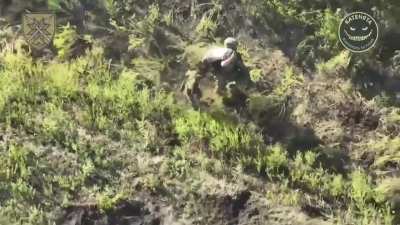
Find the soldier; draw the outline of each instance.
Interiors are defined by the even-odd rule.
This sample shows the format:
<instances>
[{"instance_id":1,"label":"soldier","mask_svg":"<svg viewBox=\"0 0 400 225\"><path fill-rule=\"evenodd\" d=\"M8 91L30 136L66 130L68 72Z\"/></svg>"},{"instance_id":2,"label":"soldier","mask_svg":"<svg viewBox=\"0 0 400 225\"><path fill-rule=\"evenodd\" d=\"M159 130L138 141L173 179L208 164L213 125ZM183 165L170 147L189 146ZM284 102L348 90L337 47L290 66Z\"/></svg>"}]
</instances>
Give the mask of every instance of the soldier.
<instances>
[{"instance_id":1,"label":"soldier","mask_svg":"<svg viewBox=\"0 0 400 225\"><path fill-rule=\"evenodd\" d=\"M242 60L241 56L237 51L237 47L238 43L236 39L229 37L224 42L225 47L218 47L208 50L201 61L197 66L197 71L188 71L186 75L186 81L182 87L182 91L187 96L194 106L198 106L199 100L201 96L201 91L199 87L199 82L202 78L206 77L208 73L211 73L216 83L216 92L221 95L225 93L228 83L234 84L238 81L243 82L247 85L250 81L249 73Z\"/></svg>"}]
</instances>

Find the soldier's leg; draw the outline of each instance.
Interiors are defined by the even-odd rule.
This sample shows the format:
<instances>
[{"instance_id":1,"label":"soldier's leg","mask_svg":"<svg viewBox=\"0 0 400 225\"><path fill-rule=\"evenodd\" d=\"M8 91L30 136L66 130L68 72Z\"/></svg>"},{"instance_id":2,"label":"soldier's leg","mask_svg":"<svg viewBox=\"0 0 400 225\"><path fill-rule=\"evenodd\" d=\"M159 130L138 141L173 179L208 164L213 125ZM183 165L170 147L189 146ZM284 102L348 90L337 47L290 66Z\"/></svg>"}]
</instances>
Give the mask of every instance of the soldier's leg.
<instances>
[{"instance_id":1,"label":"soldier's leg","mask_svg":"<svg viewBox=\"0 0 400 225\"><path fill-rule=\"evenodd\" d=\"M201 90L199 86L200 79L206 75L208 67L207 66L204 62L200 62L197 66L196 70L190 70L186 73L186 77L185 88L184 93L187 99L191 102L192 106L196 108L200 105L200 101L202 94Z\"/></svg>"},{"instance_id":2,"label":"soldier's leg","mask_svg":"<svg viewBox=\"0 0 400 225\"><path fill-rule=\"evenodd\" d=\"M197 71L193 70L189 70L185 75L185 79L182 90L184 94L189 101L193 103L193 102L195 99L199 89L198 85L197 76Z\"/></svg>"},{"instance_id":3,"label":"soldier's leg","mask_svg":"<svg viewBox=\"0 0 400 225\"><path fill-rule=\"evenodd\" d=\"M222 76L216 76L215 89L215 91L217 94L224 95L226 91L227 80Z\"/></svg>"}]
</instances>

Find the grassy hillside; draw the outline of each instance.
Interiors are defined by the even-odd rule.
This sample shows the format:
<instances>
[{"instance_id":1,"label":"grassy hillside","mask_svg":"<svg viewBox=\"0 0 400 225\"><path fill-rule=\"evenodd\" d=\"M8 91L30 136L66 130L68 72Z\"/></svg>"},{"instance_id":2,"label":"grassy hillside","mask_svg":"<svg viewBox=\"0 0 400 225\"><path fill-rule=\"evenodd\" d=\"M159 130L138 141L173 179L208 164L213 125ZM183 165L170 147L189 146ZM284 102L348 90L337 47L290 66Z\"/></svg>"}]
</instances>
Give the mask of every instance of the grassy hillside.
<instances>
[{"instance_id":1,"label":"grassy hillside","mask_svg":"<svg viewBox=\"0 0 400 225\"><path fill-rule=\"evenodd\" d=\"M399 31L398 25L400 5L396 0L374 1L332 1L302 0L298 1L260 0L161 1L147 0L74 0L22 1L15 0L0 2L0 224L9 225L138 225L173 225L196 224L202 225L315 224L400 225L400 112L398 94L400 90ZM208 80L202 85L208 98L199 110L194 110L178 90L186 71L192 68L209 46L221 45L226 36L239 37L239 47L256 87L247 93L247 102L236 103L233 96L219 97L209 93ZM371 13L380 23L381 39L371 51L361 54L354 54L343 49L336 37L339 22L345 13L361 10ZM36 11L52 9L58 16L57 33L51 46L43 51L31 50L21 35L21 15L26 9ZM232 99L235 104L226 104Z\"/></svg>"}]
</instances>

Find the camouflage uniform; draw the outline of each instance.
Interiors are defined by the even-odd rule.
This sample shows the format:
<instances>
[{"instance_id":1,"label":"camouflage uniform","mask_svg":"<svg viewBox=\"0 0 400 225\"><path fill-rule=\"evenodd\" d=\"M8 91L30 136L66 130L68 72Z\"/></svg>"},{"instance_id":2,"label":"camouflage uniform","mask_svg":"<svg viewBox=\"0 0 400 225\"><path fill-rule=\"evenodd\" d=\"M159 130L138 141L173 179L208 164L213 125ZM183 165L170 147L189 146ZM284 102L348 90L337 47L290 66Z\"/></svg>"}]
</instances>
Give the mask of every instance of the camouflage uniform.
<instances>
[{"instance_id":1,"label":"camouflage uniform","mask_svg":"<svg viewBox=\"0 0 400 225\"><path fill-rule=\"evenodd\" d=\"M202 78L206 77L208 73L211 73L216 82L216 92L220 94L224 94L228 83L239 81L247 83L249 82L250 78L248 71L243 62L240 54L236 52L237 46L236 40L232 38L227 38L225 41L225 47L209 49L197 67L196 71L189 70L186 75L186 81L184 89L185 93L193 104L197 104L195 98L201 98L201 91L199 87L199 82Z\"/></svg>"}]
</instances>

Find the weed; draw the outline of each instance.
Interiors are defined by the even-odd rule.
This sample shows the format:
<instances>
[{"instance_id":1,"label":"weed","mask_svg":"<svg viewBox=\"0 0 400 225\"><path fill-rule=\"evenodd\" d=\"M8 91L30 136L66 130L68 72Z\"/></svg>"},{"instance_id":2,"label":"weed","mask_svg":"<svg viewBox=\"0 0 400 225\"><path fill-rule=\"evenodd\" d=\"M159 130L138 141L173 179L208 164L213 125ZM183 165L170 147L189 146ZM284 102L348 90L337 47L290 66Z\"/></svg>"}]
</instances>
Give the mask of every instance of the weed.
<instances>
[{"instance_id":1,"label":"weed","mask_svg":"<svg viewBox=\"0 0 400 225\"><path fill-rule=\"evenodd\" d=\"M149 6L147 16L141 20L134 19L130 21L129 27L130 26L132 31L129 36L129 50L133 50L144 47L148 40L151 40L153 34L155 29L159 24L162 20L160 10L158 5L157 4L153 4Z\"/></svg>"},{"instance_id":2,"label":"weed","mask_svg":"<svg viewBox=\"0 0 400 225\"><path fill-rule=\"evenodd\" d=\"M116 17L118 14L117 2L114 0L104 0L105 7L107 11L111 17Z\"/></svg>"},{"instance_id":3,"label":"weed","mask_svg":"<svg viewBox=\"0 0 400 225\"><path fill-rule=\"evenodd\" d=\"M280 145L275 145L270 147L269 152L265 157L266 157L265 164L266 162L266 172L274 176L279 174L283 171L281 170L288 168L288 162L287 153L285 149Z\"/></svg>"},{"instance_id":4,"label":"weed","mask_svg":"<svg viewBox=\"0 0 400 225\"><path fill-rule=\"evenodd\" d=\"M198 63L200 63L204 55L211 46L208 44L200 42L192 45L189 45L185 48L185 52L184 56L188 65L190 68L191 69L197 69Z\"/></svg>"},{"instance_id":5,"label":"weed","mask_svg":"<svg viewBox=\"0 0 400 225\"><path fill-rule=\"evenodd\" d=\"M370 201L374 194L372 184L371 186L370 178L365 172L360 169L355 171L351 174L351 185L350 196L358 208L362 209L366 206L368 201Z\"/></svg>"},{"instance_id":6,"label":"weed","mask_svg":"<svg viewBox=\"0 0 400 225\"><path fill-rule=\"evenodd\" d=\"M167 26L170 26L174 24L174 10L170 10L168 13L169 14L165 14L163 17L163 20Z\"/></svg>"},{"instance_id":7,"label":"weed","mask_svg":"<svg viewBox=\"0 0 400 225\"><path fill-rule=\"evenodd\" d=\"M174 177L186 177L194 166L193 160L190 157L187 151L183 148L175 148L172 154L172 158L167 162L168 170L169 174Z\"/></svg>"},{"instance_id":8,"label":"weed","mask_svg":"<svg viewBox=\"0 0 400 225\"><path fill-rule=\"evenodd\" d=\"M7 180L23 179L23 180L27 181L30 177L32 174L32 168L33 170L35 164L34 160L33 153L27 149L19 146L11 145L9 147L7 159L6 164L7 171L6 176Z\"/></svg>"},{"instance_id":9,"label":"weed","mask_svg":"<svg viewBox=\"0 0 400 225\"><path fill-rule=\"evenodd\" d=\"M330 183L328 183L329 187L328 189L331 195L335 197L345 196L347 194L346 187L346 183L342 175L334 175Z\"/></svg>"},{"instance_id":10,"label":"weed","mask_svg":"<svg viewBox=\"0 0 400 225\"><path fill-rule=\"evenodd\" d=\"M75 97L79 92L79 79L77 71L73 67L72 65L58 64L52 64L47 67L45 73L46 79L45 88L48 89L49 94L53 97L56 96L65 99L63 100Z\"/></svg>"},{"instance_id":11,"label":"weed","mask_svg":"<svg viewBox=\"0 0 400 225\"><path fill-rule=\"evenodd\" d=\"M378 202L382 203L387 201L394 197L398 193L400 192L400 178L387 178L383 180L382 180L375 189L375 200Z\"/></svg>"},{"instance_id":12,"label":"weed","mask_svg":"<svg viewBox=\"0 0 400 225\"><path fill-rule=\"evenodd\" d=\"M299 85L303 84L304 80L303 76L301 75L296 74L293 68L291 67L286 67L284 71L283 77L279 86L277 86L274 90L274 94L281 97L289 96L291 95L294 88Z\"/></svg>"},{"instance_id":13,"label":"weed","mask_svg":"<svg viewBox=\"0 0 400 225\"><path fill-rule=\"evenodd\" d=\"M256 82L260 81L263 77L263 71L260 69L252 69L250 72L250 76L252 81L255 82Z\"/></svg>"},{"instance_id":14,"label":"weed","mask_svg":"<svg viewBox=\"0 0 400 225\"><path fill-rule=\"evenodd\" d=\"M124 199L124 195L121 193L114 193L114 192L110 190L106 190L105 192L101 193L99 193L96 197L96 202L98 207L102 212L106 212L115 208L116 205Z\"/></svg>"},{"instance_id":15,"label":"weed","mask_svg":"<svg viewBox=\"0 0 400 225\"><path fill-rule=\"evenodd\" d=\"M338 43L338 37L337 33L341 19L341 17L337 14L333 12L329 9L324 10L324 11L320 20L321 22L319 32L318 30L317 35L323 36L325 40L327 40L331 47L335 47Z\"/></svg>"},{"instance_id":16,"label":"weed","mask_svg":"<svg viewBox=\"0 0 400 225\"><path fill-rule=\"evenodd\" d=\"M58 56L63 60L70 58L72 55L73 46L78 39L79 37L74 26L72 26L68 23L67 25L61 27L61 32L57 33L54 38L53 42L58 51Z\"/></svg>"},{"instance_id":17,"label":"weed","mask_svg":"<svg viewBox=\"0 0 400 225\"><path fill-rule=\"evenodd\" d=\"M208 15L204 15L196 27L195 32L201 37L210 38L214 38L215 33L218 27L218 25L212 18L212 16Z\"/></svg>"}]
</instances>

